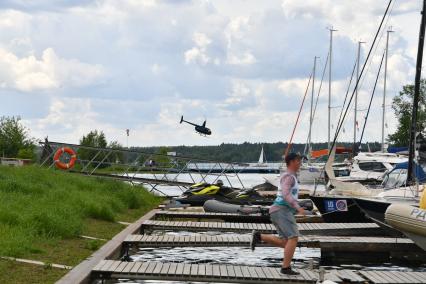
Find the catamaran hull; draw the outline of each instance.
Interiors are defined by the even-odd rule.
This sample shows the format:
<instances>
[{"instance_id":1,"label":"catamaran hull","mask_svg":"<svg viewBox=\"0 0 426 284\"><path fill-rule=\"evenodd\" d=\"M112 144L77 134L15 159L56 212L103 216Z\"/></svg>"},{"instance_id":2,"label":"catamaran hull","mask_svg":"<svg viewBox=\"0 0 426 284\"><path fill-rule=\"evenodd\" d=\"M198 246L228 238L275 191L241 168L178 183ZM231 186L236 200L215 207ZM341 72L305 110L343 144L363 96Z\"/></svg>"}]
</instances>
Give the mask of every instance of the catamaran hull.
<instances>
[{"instance_id":1,"label":"catamaran hull","mask_svg":"<svg viewBox=\"0 0 426 284\"><path fill-rule=\"evenodd\" d=\"M341 197L319 196L310 196L309 198L313 201L315 205L320 212L324 221L330 223L352 223L367 222L371 222L360 209L355 204L352 197Z\"/></svg>"}]
</instances>

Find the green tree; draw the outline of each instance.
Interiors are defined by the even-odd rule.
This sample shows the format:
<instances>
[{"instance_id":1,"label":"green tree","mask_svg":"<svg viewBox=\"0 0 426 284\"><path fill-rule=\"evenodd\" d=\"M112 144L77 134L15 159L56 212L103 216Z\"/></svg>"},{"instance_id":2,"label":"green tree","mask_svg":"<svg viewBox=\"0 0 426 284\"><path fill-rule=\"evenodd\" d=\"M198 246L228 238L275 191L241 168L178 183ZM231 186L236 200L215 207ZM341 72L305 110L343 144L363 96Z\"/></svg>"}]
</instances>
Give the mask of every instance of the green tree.
<instances>
[{"instance_id":1,"label":"green tree","mask_svg":"<svg viewBox=\"0 0 426 284\"><path fill-rule=\"evenodd\" d=\"M123 152L118 152L118 151L111 154L108 159L111 163L123 163L124 161L124 157ZM113 141L109 143L108 148L114 149L115 150L119 150L124 148L120 143L116 141Z\"/></svg>"},{"instance_id":2,"label":"green tree","mask_svg":"<svg viewBox=\"0 0 426 284\"><path fill-rule=\"evenodd\" d=\"M80 144L81 146L101 148L107 148L107 141L103 132L104 131L92 130L88 134L83 136L80 140ZM106 153L104 152L100 153L96 156L99 150L95 149L90 149L80 148L77 153L79 159L89 161L95 158L94 163L93 161L92 166L97 166L99 161L100 163L105 157ZM108 163L104 163L98 167L107 167ZM104 161L105 162L109 161Z\"/></svg>"},{"instance_id":3,"label":"green tree","mask_svg":"<svg viewBox=\"0 0 426 284\"><path fill-rule=\"evenodd\" d=\"M26 156L20 158L34 158L34 153L35 143L34 139L30 137L27 128L21 124L19 117L6 117L4 116L0 118L0 155L7 157L19 157L19 153L21 149L21 155Z\"/></svg>"},{"instance_id":4,"label":"green tree","mask_svg":"<svg viewBox=\"0 0 426 284\"><path fill-rule=\"evenodd\" d=\"M23 159L29 159L34 160L35 158L35 156L34 147L26 147L28 148L23 148L18 151L17 157Z\"/></svg>"},{"instance_id":5,"label":"green tree","mask_svg":"<svg viewBox=\"0 0 426 284\"><path fill-rule=\"evenodd\" d=\"M160 147L156 153L162 156L154 156L154 159L158 167L165 168L167 168L171 166L171 159L167 156L166 156L169 151L170 150L166 147Z\"/></svg>"},{"instance_id":6,"label":"green tree","mask_svg":"<svg viewBox=\"0 0 426 284\"><path fill-rule=\"evenodd\" d=\"M410 133L411 117L413 105L414 89L414 85L405 85L399 95L393 98L392 107L396 116L398 120L398 127L395 133L389 135L388 140L391 144L398 146L408 146ZM418 113L417 120L417 131L421 132L423 135L426 134L425 130L426 124L426 79L421 79L420 94Z\"/></svg>"}]
</instances>

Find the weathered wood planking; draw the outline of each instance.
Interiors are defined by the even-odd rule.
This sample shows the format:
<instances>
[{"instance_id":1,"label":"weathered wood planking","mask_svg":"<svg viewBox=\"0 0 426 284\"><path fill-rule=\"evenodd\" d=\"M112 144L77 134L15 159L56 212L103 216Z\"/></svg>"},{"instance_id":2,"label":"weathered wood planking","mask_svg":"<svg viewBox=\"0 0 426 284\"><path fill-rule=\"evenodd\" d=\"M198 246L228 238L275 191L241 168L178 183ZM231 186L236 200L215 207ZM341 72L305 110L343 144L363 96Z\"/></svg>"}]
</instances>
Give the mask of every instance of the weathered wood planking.
<instances>
[{"instance_id":1,"label":"weathered wood planking","mask_svg":"<svg viewBox=\"0 0 426 284\"><path fill-rule=\"evenodd\" d=\"M158 211L154 217L154 219L168 219L166 220L173 219L216 219L233 222L247 222L260 223L258 222L270 223L270 219L269 215L257 214L249 214L227 213L201 212L187 211L177 211L165 210L163 211ZM296 215L296 220L300 223L316 223L323 222L321 215L303 216Z\"/></svg>"},{"instance_id":2,"label":"weathered wood planking","mask_svg":"<svg viewBox=\"0 0 426 284\"><path fill-rule=\"evenodd\" d=\"M127 262L108 260L103 260L93 269L92 273L93 279L118 279L159 280L198 281L205 282L248 283L316 283L319 277L318 271L303 269L297 269L301 274L296 276L283 275L279 273L279 268L271 267L259 267L235 265L170 263L152 262ZM426 272L373 271L335 270L329 270L325 272L325 280L330 280L339 283L373 283L378 284L421 283L426 283Z\"/></svg>"},{"instance_id":3,"label":"weathered wood planking","mask_svg":"<svg viewBox=\"0 0 426 284\"><path fill-rule=\"evenodd\" d=\"M370 281L370 283L379 284L389 284L410 283L426 283L426 272L411 272L389 271L360 271L359 273L364 277Z\"/></svg>"},{"instance_id":4,"label":"weathered wood planking","mask_svg":"<svg viewBox=\"0 0 426 284\"><path fill-rule=\"evenodd\" d=\"M281 275L278 268L230 265L210 264L161 263L162 262L142 262L136 269L123 271L122 266L126 267L128 263L124 264L120 261L114 261L106 260L98 264L92 272L94 279L116 279L161 280L196 281L209 282L244 283L316 283L318 277L318 273L307 270L299 270L302 274L295 276Z\"/></svg>"},{"instance_id":5,"label":"weathered wood planking","mask_svg":"<svg viewBox=\"0 0 426 284\"><path fill-rule=\"evenodd\" d=\"M376 237L359 237L325 236L301 236L299 239L299 246L314 248L321 248L322 251L349 252L386 252L391 250L394 252L411 252L420 250L410 239L404 238ZM251 236L247 235L219 235L215 236L207 235L182 236L178 235L167 235L163 236L149 235L129 235L123 242L129 245L140 247L248 247L250 242ZM269 246L267 243L263 243L258 246Z\"/></svg>"},{"instance_id":6,"label":"weathered wood planking","mask_svg":"<svg viewBox=\"0 0 426 284\"><path fill-rule=\"evenodd\" d=\"M255 230L265 233L275 233L275 228L272 224L260 223L241 223L219 222L204 222L182 221L167 221L147 220L142 224L141 229L162 230L198 231L213 231L236 232L245 232ZM382 235L383 231L379 226L374 223L299 223L298 226L300 233L307 235L316 235L353 236L357 236L368 235L366 236Z\"/></svg>"}]
</instances>

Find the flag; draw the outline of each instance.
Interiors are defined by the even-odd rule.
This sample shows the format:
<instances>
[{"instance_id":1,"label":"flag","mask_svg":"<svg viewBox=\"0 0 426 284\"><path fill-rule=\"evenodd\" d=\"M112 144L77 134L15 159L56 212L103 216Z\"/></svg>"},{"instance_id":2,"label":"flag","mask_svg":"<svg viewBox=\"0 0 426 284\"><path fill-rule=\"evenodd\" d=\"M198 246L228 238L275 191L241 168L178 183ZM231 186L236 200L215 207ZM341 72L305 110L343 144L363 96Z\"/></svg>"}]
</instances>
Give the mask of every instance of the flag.
<instances>
[{"instance_id":1,"label":"flag","mask_svg":"<svg viewBox=\"0 0 426 284\"><path fill-rule=\"evenodd\" d=\"M130 129L126 129L126 133L128 137L129 135Z\"/></svg>"},{"instance_id":2,"label":"flag","mask_svg":"<svg viewBox=\"0 0 426 284\"><path fill-rule=\"evenodd\" d=\"M357 120L356 122L356 127L359 132L359 125Z\"/></svg>"}]
</instances>

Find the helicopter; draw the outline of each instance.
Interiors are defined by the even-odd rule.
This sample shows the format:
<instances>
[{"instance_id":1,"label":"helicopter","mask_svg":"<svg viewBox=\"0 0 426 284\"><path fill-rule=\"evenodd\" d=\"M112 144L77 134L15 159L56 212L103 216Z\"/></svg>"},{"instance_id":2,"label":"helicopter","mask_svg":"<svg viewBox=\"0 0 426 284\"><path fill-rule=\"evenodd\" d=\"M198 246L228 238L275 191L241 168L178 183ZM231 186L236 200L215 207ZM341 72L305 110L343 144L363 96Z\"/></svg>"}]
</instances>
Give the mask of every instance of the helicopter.
<instances>
[{"instance_id":1,"label":"helicopter","mask_svg":"<svg viewBox=\"0 0 426 284\"><path fill-rule=\"evenodd\" d=\"M183 122L185 122L191 125L195 126L195 131L201 135L208 136L206 135L211 135L211 133L212 133L210 129L206 127L206 120L202 125L198 125L194 123L184 120L183 116L181 116L180 125Z\"/></svg>"}]
</instances>

